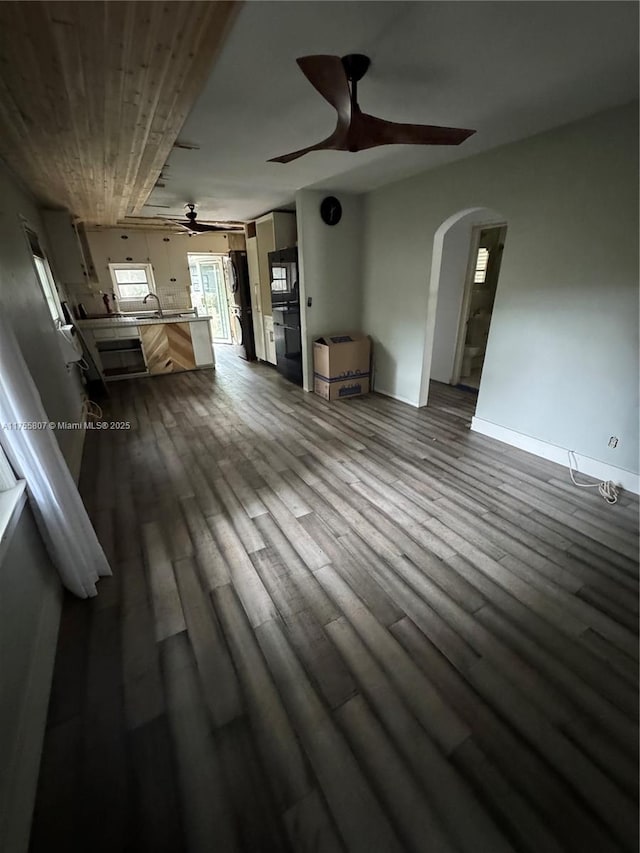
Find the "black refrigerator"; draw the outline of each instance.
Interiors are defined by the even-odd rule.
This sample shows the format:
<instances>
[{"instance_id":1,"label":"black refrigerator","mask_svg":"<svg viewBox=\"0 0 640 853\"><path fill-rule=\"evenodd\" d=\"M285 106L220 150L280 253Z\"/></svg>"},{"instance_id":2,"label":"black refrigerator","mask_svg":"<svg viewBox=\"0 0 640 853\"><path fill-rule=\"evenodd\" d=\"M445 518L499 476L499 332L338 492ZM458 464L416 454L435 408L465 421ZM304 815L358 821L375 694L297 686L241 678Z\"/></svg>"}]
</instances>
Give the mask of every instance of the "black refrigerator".
<instances>
[{"instance_id":1,"label":"black refrigerator","mask_svg":"<svg viewBox=\"0 0 640 853\"><path fill-rule=\"evenodd\" d=\"M268 254L270 273L270 279L274 337L278 371L286 378L298 385L302 385L302 346L300 322L300 310L298 272L298 257L296 247L274 251Z\"/></svg>"},{"instance_id":2,"label":"black refrigerator","mask_svg":"<svg viewBox=\"0 0 640 853\"><path fill-rule=\"evenodd\" d=\"M229 305L232 345L235 354L244 359L250 361L255 360L255 342L252 315L250 286L246 251L240 250L233 250L228 253L228 275Z\"/></svg>"}]
</instances>

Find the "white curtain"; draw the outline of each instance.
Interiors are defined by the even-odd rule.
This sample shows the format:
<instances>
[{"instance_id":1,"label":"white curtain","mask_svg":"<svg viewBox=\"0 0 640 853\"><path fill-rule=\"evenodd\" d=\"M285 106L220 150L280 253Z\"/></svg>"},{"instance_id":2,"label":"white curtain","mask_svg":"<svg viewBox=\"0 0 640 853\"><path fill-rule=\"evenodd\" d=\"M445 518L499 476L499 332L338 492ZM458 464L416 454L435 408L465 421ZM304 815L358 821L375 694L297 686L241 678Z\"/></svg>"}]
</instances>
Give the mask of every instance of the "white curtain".
<instances>
[{"instance_id":1,"label":"white curtain","mask_svg":"<svg viewBox=\"0 0 640 853\"><path fill-rule=\"evenodd\" d=\"M48 428L39 429L9 428L14 424L47 423L48 419L38 392L12 330L4 317L0 315L0 443L19 477L25 479L34 514L51 558L59 573L64 586L77 596L84 598L97 595L96 584L99 577L111 575L111 570L52 430Z\"/></svg>"}]
</instances>

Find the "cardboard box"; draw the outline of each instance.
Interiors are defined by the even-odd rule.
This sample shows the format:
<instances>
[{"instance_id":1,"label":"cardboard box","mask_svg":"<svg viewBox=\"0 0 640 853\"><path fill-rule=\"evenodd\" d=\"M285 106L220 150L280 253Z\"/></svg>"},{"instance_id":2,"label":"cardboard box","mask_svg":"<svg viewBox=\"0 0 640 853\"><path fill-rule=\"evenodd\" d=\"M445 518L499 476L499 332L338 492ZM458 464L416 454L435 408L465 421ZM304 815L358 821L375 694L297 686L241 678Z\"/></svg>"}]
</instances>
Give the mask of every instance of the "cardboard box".
<instances>
[{"instance_id":1,"label":"cardboard box","mask_svg":"<svg viewBox=\"0 0 640 853\"><path fill-rule=\"evenodd\" d=\"M369 377L362 379L331 382L314 376L314 389L315 393L327 400L345 399L348 397L358 396L369 392Z\"/></svg>"},{"instance_id":2,"label":"cardboard box","mask_svg":"<svg viewBox=\"0 0 640 853\"><path fill-rule=\"evenodd\" d=\"M325 336L316 340L313 345L314 365L314 391L325 399L330 400L342 399L368 393L370 389L370 339L365 335L357 333L347 333L343 334Z\"/></svg>"}]
</instances>

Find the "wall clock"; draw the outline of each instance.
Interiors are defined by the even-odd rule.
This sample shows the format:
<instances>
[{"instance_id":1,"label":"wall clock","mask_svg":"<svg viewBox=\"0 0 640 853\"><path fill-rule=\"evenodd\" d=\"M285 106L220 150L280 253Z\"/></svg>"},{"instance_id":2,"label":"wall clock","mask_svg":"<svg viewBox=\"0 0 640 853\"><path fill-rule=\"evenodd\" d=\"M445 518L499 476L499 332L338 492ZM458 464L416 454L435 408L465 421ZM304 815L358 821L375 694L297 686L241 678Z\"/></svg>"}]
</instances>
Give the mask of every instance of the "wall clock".
<instances>
[{"instance_id":1,"label":"wall clock","mask_svg":"<svg viewBox=\"0 0 640 853\"><path fill-rule=\"evenodd\" d=\"M323 199L320 206L320 215L324 223L331 226L338 224L342 215L342 209L340 201L335 196L328 196Z\"/></svg>"}]
</instances>

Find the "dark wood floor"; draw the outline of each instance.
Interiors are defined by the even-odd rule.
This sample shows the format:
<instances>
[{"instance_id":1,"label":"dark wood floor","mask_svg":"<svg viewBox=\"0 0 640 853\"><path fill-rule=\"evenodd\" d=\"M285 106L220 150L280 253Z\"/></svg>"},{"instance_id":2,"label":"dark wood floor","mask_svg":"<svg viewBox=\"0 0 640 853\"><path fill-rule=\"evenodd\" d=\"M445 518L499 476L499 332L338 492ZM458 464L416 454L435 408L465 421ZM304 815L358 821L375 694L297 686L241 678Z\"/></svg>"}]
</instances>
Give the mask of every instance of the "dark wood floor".
<instances>
[{"instance_id":1,"label":"dark wood floor","mask_svg":"<svg viewBox=\"0 0 640 853\"><path fill-rule=\"evenodd\" d=\"M566 470L468 431L474 397L446 386L435 386L428 409L417 410L376 395L329 404L288 384L266 365L248 365L221 352L218 369L114 384L109 417L132 421L130 432L89 433L82 474L82 491L115 571L92 601L65 600L32 838L31 852L257 851L527 853L602 853L637 850L637 501L625 495L615 507L569 484Z\"/></svg>"}]
</instances>

